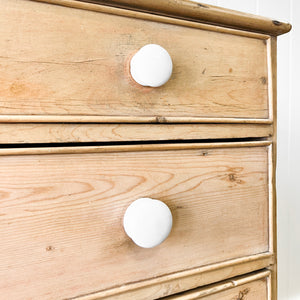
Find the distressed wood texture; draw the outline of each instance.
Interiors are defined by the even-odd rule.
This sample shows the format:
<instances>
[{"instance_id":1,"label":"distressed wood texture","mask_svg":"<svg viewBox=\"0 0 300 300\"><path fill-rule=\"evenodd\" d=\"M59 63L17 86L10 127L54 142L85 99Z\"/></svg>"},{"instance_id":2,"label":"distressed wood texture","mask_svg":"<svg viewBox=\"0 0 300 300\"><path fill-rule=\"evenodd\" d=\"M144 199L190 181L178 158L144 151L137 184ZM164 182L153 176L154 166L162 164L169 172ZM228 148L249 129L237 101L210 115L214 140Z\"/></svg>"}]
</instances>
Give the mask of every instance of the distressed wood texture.
<instances>
[{"instance_id":1,"label":"distressed wood texture","mask_svg":"<svg viewBox=\"0 0 300 300\"><path fill-rule=\"evenodd\" d=\"M269 57L272 67L272 74L271 72L272 80L272 93L274 112L273 111L274 119L274 129L272 145L272 160L269 161L270 172L272 175L270 178L270 193L272 196L272 210L270 210L270 218L272 221L271 226L272 224L271 232L273 236L271 245L272 250L275 254L275 258L274 263L270 268L272 271L272 280L271 291L272 295L271 300L278 300L278 292L277 285L278 287L277 278L278 278L277 271L277 222L277 212L276 189L276 175L277 153L277 38L272 36L270 43L270 53Z\"/></svg>"},{"instance_id":2,"label":"distressed wood texture","mask_svg":"<svg viewBox=\"0 0 300 300\"><path fill-rule=\"evenodd\" d=\"M122 285L155 278L177 272L233 259L245 258L252 255L270 254L269 228L269 146L237 147L226 148L226 144L221 148L209 148L190 149L187 144L184 150L156 150L148 151L99 153L86 153L39 155L33 149L25 155L18 155L11 150L2 150L0 157L0 189L1 193L0 210L0 233L1 237L0 252L0 288L2 297L6 299L48 299L67 298L102 290L116 288ZM154 249L143 249L136 246L124 232L122 226L123 214L130 203L140 197L150 197L162 200L170 207L174 220L171 234L164 243ZM190 284L165 287L156 291L152 298L164 296L194 287L192 279Z\"/></svg>"},{"instance_id":3,"label":"distressed wood texture","mask_svg":"<svg viewBox=\"0 0 300 300\"><path fill-rule=\"evenodd\" d=\"M245 299L250 300L270 300L270 271L263 271L251 275L230 279L221 283L193 290L192 291L164 298L164 300L195 300L199 299L208 300L241 300Z\"/></svg>"},{"instance_id":4,"label":"distressed wood texture","mask_svg":"<svg viewBox=\"0 0 300 300\"><path fill-rule=\"evenodd\" d=\"M273 132L273 125L252 124L176 124L176 126L168 124L108 124L20 124L11 123L13 124L0 124L0 143L5 144L10 144L19 143L23 144L30 143L54 143L77 142L108 142L145 141L172 140L213 139L243 138L266 137L270 137Z\"/></svg>"},{"instance_id":5,"label":"distressed wood texture","mask_svg":"<svg viewBox=\"0 0 300 300\"><path fill-rule=\"evenodd\" d=\"M197 1L175 0L162 0L158 1L146 0L82 0L80 1L99 3L106 5L114 5L119 7L123 7L136 10L147 11L162 15L169 15L175 17L209 23L235 28L267 33L273 35L279 35L288 32L291 28L290 24L247 13L210 5L207 4L195 3ZM67 2L60 0L56 0L56 2ZM69 0L70 3L73 0Z\"/></svg>"},{"instance_id":6,"label":"distressed wood texture","mask_svg":"<svg viewBox=\"0 0 300 300\"><path fill-rule=\"evenodd\" d=\"M271 121L268 88L267 40L249 33L248 37L235 34L223 33L172 24L166 24L122 16L22 0L0 0L0 85L0 117L30 115L39 116L99 116L98 122L108 122L108 116L123 118L127 122L137 117L141 120L151 118L160 122L166 122L175 118L184 118L180 121L190 122L202 118L229 122L233 119L252 122L256 120L267 122ZM167 49L173 60L174 68L172 77L167 84L159 88L141 87L132 80L129 74L129 62L132 55L141 47L149 43L157 43ZM58 117L55 122L61 122Z\"/></svg>"},{"instance_id":7,"label":"distressed wood texture","mask_svg":"<svg viewBox=\"0 0 300 300\"><path fill-rule=\"evenodd\" d=\"M104 292L98 292L73 298L77 300L101 300L106 299L121 300L144 299L157 299L157 297L172 294L206 285L239 275L262 269L273 263L273 255L269 253L265 253L237 259L229 260L224 262L184 271L171 274L172 275L163 276L149 280L121 286L118 288L108 290Z\"/></svg>"}]
</instances>

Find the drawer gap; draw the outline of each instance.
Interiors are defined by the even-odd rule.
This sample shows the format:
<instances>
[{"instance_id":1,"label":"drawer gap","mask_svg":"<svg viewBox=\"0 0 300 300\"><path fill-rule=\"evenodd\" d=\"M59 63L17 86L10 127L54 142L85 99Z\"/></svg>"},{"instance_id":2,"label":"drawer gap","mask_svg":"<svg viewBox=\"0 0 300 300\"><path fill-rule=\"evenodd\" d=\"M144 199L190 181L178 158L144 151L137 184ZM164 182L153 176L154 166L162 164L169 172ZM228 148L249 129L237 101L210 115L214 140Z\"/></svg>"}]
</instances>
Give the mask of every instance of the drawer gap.
<instances>
[{"instance_id":1,"label":"drawer gap","mask_svg":"<svg viewBox=\"0 0 300 300\"><path fill-rule=\"evenodd\" d=\"M145 141L129 141L123 142L125 141L105 142L79 142L57 143L38 143L16 144L0 144L0 149L7 148L28 148L59 147L72 147L105 146L117 146L140 145L154 145L163 144L161 145L168 144L198 144L217 143L215 144L224 143L230 143L251 142L270 141L269 138L264 137L262 138L242 138L220 139L204 139L196 140L198 139L188 140L162 140L157 141L153 140Z\"/></svg>"}]
</instances>

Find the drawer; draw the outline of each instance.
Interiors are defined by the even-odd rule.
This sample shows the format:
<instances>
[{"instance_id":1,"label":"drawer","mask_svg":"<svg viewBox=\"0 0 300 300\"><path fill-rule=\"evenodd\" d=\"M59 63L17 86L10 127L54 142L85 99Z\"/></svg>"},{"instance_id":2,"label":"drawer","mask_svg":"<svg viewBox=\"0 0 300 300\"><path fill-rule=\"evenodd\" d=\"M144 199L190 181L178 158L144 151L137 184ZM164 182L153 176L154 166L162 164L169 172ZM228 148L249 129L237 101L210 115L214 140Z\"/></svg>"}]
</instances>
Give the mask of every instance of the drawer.
<instances>
[{"instance_id":1,"label":"drawer","mask_svg":"<svg viewBox=\"0 0 300 300\"><path fill-rule=\"evenodd\" d=\"M140 281L140 286L154 285L155 279L165 282L175 277L186 276L186 272L201 273L202 268L212 265L224 273L219 280L227 278L235 269L234 264L244 262L255 264L243 269L241 274L263 267L255 263L255 257L270 253L270 224L269 165L271 146L266 142L248 142L242 143L198 144L180 144L58 148L0 149L0 212L0 278L0 289L5 299L46 299L69 298L94 292L114 294ZM138 247L123 231L123 216L128 206L135 200L142 197L148 197L161 200L170 207L173 217L173 226L169 237L159 246L149 249ZM184 286L169 284L152 292L148 298L156 298L199 286L199 278Z\"/></svg>"},{"instance_id":2,"label":"drawer","mask_svg":"<svg viewBox=\"0 0 300 300\"><path fill-rule=\"evenodd\" d=\"M198 299L207 300L241 300L245 299L250 300L267 300L272 299L271 296L270 282L271 276L269 271L263 271L258 273L236 278L231 279L220 283L209 286L204 287L197 289L184 293L164 298L164 300L194 300Z\"/></svg>"},{"instance_id":3,"label":"drawer","mask_svg":"<svg viewBox=\"0 0 300 300\"><path fill-rule=\"evenodd\" d=\"M97 5L98 12L24 0L0 1L0 87L0 121L105 122L251 122L270 123L272 107L268 91L271 83L267 70L271 68L268 57L269 40L267 35L246 32L153 15L111 8ZM169 52L173 62L173 72L169 81L163 86L156 88L144 87L136 83L130 76L129 63L132 56L145 44L159 44ZM78 1L69 1L69 6Z\"/></svg>"}]
</instances>

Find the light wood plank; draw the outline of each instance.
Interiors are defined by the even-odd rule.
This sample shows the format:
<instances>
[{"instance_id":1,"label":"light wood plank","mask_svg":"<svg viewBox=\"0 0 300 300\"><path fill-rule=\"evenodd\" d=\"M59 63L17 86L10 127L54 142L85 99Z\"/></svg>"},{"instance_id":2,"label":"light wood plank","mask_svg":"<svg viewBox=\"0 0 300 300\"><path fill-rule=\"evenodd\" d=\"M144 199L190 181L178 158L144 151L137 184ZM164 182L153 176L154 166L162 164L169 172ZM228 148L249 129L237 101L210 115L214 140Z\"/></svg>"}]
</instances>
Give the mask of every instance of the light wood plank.
<instances>
[{"instance_id":1,"label":"light wood plank","mask_svg":"<svg viewBox=\"0 0 300 300\"><path fill-rule=\"evenodd\" d=\"M157 14L164 15L169 15L169 16L202 22L216 24L222 26L248 30L253 31L263 32L274 35L278 35L287 32L291 29L291 25L287 23L281 22L258 16L237 11L226 9L210 5L197 3L193 3L193 1L171 0L162 0L154 2L150 0L111 0L107 1L95 0L94 2L101 4L118 6L136 10L147 11ZM72 0L38 0L45 2L55 3L63 5L70 5L79 6L79 4ZM89 2L84 0L82 1Z\"/></svg>"},{"instance_id":2,"label":"light wood plank","mask_svg":"<svg viewBox=\"0 0 300 300\"><path fill-rule=\"evenodd\" d=\"M213 283L239 275L262 269L270 265L273 262L271 253L268 253L255 255L250 257L231 260L224 262L177 273L145 281L132 284L124 285L121 287L103 292L93 293L83 296L76 297L75 300L99 300L108 299L121 300L144 299L142 298L154 299L158 297L158 295L165 295L170 293L170 288L174 294L179 291L186 290Z\"/></svg>"},{"instance_id":3,"label":"light wood plank","mask_svg":"<svg viewBox=\"0 0 300 300\"><path fill-rule=\"evenodd\" d=\"M270 122L269 110L267 60L267 51L266 40L191 28L170 24L165 24L120 16L22 0L0 0L0 60L2 67L0 71L0 85L1 115L18 115L49 116L56 117L56 122L64 122L64 116L74 116L73 123L81 116L102 116L134 121L136 117L147 121L167 122L169 117L174 123L178 117L186 122L216 119L240 122L249 119ZM172 77L167 84L159 88L148 88L137 85L131 78L129 72L129 59L139 48L148 43L158 43L168 50L173 60L174 68Z\"/></svg>"},{"instance_id":4,"label":"light wood plank","mask_svg":"<svg viewBox=\"0 0 300 300\"><path fill-rule=\"evenodd\" d=\"M48 147L30 147L0 148L0 156L9 155L33 155L37 154L41 155L48 154L70 154L93 153L102 153L125 152L152 151L163 150L161 151L176 150L197 149L226 148L252 147L261 146L269 146L271 143L271 141L267 140L265 141L237 142L230 142L208 143L183 143L161 144L139 144L135 145L99 146L82 146Z\"/></svg>"},{"instance_id":5,"label":"light wood plank","mask_svg":"<svg viewBox=\"0 0 300 300\"><path fill-rule=\"evenodd\" d=\"M7 123L27 123L25 122L34 123L131 123L153 123L157 124L180 123L197 123L202 124L206 123L239 124L272 124L273 120L271 118L265 119L239 118L221 118L223 117L216 118L182 117L177 117L149 116L151 117L145 116L141 117L137 116L108 116L84 115L80 116L74 115L9 115L0 115L0 122Z\"/></svg>"},{"instance_id":6,"label":"light wood plank","mask_svg":"<svg viewBox=\"0 0 300 300\"><path fill-rule=\"evenodd\" d=\"M185 270L191 267L199 267L232 259L269 252L268 183L268 147L242 147L238 148L218 148L152 151L99 153L0 156L1 199L0 232L1 237L0 252L0 288L5 299L43 299L66 298L144 280ZM174 219L174 224L171 235L161 246L151 249L142 249L134 245L122 230L122 217L127 206L135 199L146 196L163 200L171 209ZM164 296L179 291L181 287L171 286Z\"/></svg>"},{"instance_id":7,"label":"light wood plank","mask_svg":"<svg viewBox=\"0 0 300 300\"><path fill-rule=\"evenodd\" d=\"M261 272L236 278L230 279L224 282L209 286L197 289L183 294L171 296L163 299L168 300L195 300L200 299L207 300L215 300L219 299L226 300L234 300L232 299L241 300L245 299L254 300L268 300L270 293L270 288L268 280L271 275L269 271L263 271Z\"/></svg>"},{"instance_id":8,"label":"light wood plank","mask_svg":"<svg viewBox=\"0 0 300 300\"><path fill-rule=\"evenodd\" d=\"M22 143L20 144L31 143L55 143L78 142L111 142L116 141L120 142L133 141L143 141L174 140L205 139L213 139L267 137L271 136L273 132L273 125L241 124L201 124L197 125L193 124L162 125L130 124L16 124L0 124L0 143L7 144Z\"/></svg>"},{"instance_id":9,"label":"light wood plank","mask_svg":"<svg viewBox=\"0 0 300 300\"><path fill-rule=\"evenodd\" d=\"M277 153L277 40L275 36L270 40L269 59L271 63L270 65L272 76L272 96L274 120L274 129L272 147L272 161L269 162L270 172L273 175L269 178L270 182L270 195L272 195L271 199L272 203L270 211L270 220L272 220L271 229L271 248L275 255L275 259L274 264L269 268L272 270L271 285L271 299L277 300L278 296L277 284L277 211L276 188L276 175Z\"/></svg>"}]
</instances>

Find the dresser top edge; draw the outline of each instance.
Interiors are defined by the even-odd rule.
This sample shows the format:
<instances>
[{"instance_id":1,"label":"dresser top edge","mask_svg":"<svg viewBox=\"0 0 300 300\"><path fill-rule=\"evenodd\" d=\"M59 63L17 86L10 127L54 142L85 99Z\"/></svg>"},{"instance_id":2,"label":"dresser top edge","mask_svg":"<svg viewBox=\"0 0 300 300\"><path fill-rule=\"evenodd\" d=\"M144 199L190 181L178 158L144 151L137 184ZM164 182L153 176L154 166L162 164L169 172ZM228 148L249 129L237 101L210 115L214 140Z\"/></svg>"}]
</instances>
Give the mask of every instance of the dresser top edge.
<instances>
[{"instance_id":1,"label":"dresser top edge","mask_svg":"<svg viewBox=\"0 0 300 300\"><path fill-rule=\"evenodd\" d=\"M146 0L68 0L33 0L36 1L51 3L61 5L77 5L81 3L87 3L93 5L111 6L130 10L150 13L152 14L165 16L213 25L235 29L267 34L277 36L289 32L292 27L289 23L274 20L256 15L210 5L187 0L162 0L158 1Z\"/></svg>"}]
</instances>

